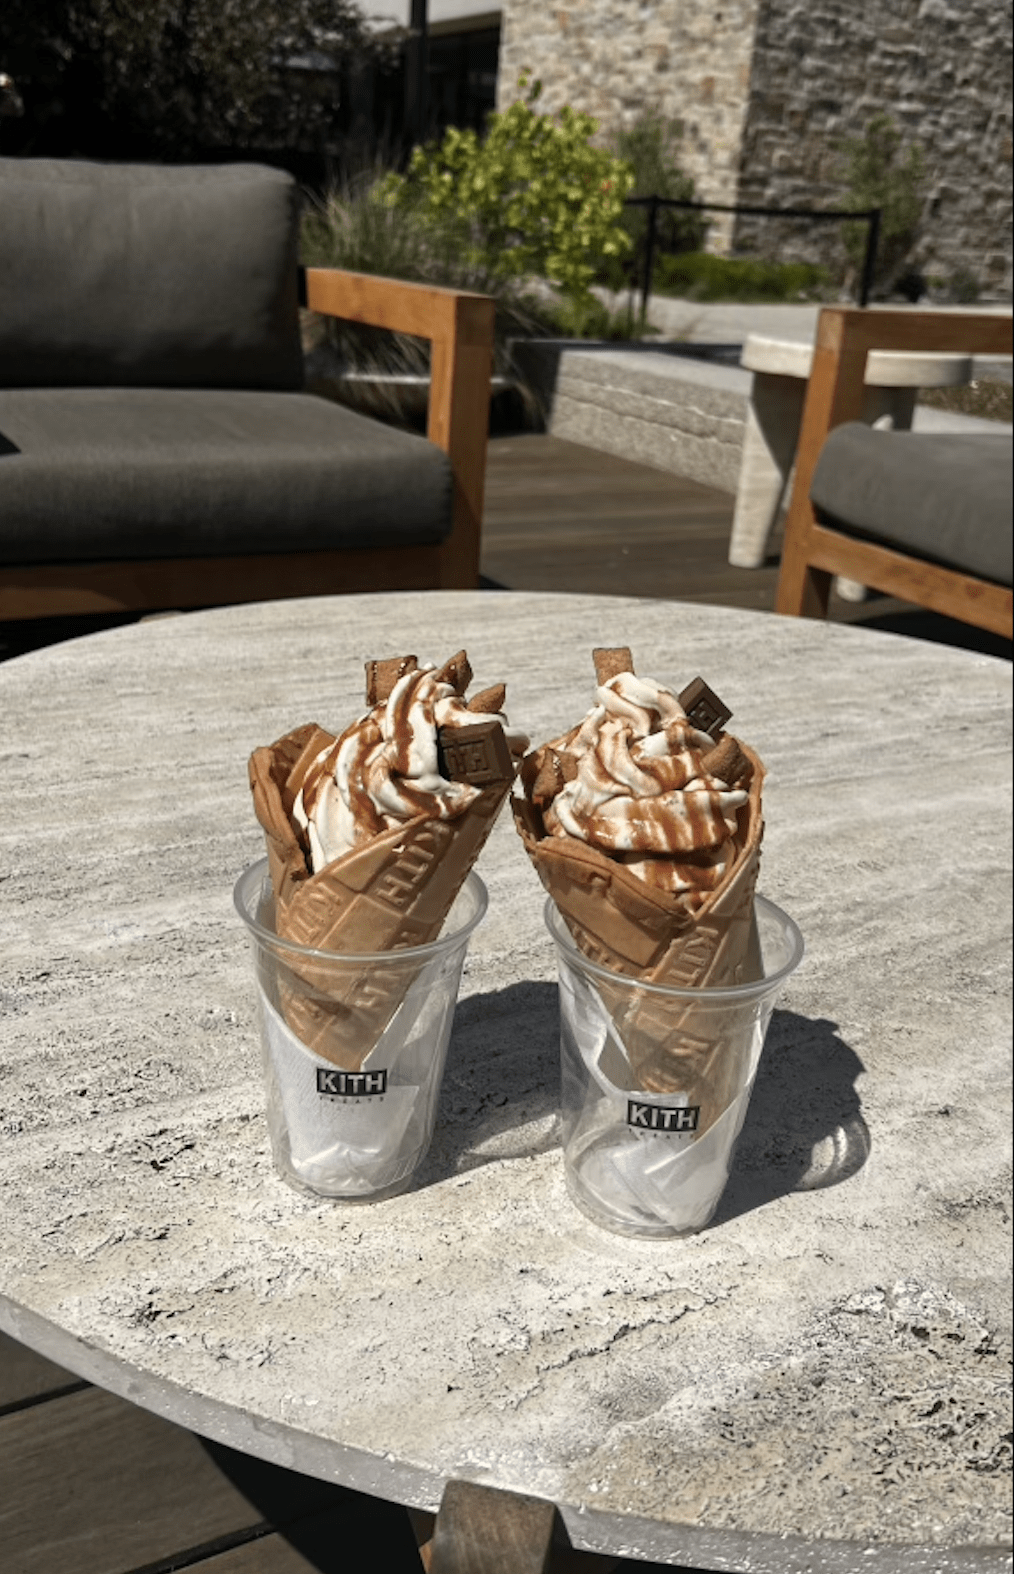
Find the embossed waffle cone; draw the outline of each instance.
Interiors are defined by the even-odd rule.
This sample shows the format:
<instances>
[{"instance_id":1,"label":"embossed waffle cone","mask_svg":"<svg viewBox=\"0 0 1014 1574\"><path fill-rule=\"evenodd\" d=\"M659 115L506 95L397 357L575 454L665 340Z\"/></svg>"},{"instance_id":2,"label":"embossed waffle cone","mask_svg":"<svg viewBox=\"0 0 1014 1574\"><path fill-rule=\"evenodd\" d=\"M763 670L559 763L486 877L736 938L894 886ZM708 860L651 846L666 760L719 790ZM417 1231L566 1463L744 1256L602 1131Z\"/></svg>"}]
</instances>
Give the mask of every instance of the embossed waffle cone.
<instances>
[{"instance_id":1,"label":"embossed waffle cone","mask_svg":"<svg viewBox=\"0 0 1014 1574\"><path fill-rule=\"evenodd\" d=\"M249 768L256 812L265 833L275 898L274 928L279 937L313 949L350 956L389 953L435 940L493 825L511 783L500 782L483 789L467 810L452 821L421 817L378 835L313 875L288 815L308 765L333 739L321 729L308 726L253 754ZM279 1005L291 1029L309 1049L344 1070L358 1070L390 1021L418 971L419 962L407 959L403 968L386 964L381 975L375 966L301 959L279 970Z\"/></svg>"},{"instance_id":2,"label":"embossed waffle cone","mask_svg":"<svg viewBox=\"0 0 1014 1574\"><path fill-rule=\"evenodd\" d=\"M546 835L539 810L527 799L512 799L516 824L529 857L582 953L602 967L651 984L694 990L753 981L762 975L753 904L763 831L760 794L765 770L756 754L741 742L739 746L751 766L748 802L740 809L736 859L726 878L693 913L678 897L645 883L627 867L579 840ZM657 1093L680 1092L702 1108L698 1128L703 1133L729 1103L735 1082L734 1056L727 1055L707 1019L706 1010L645 991L612 988L606 980L595 979L595 986L610 1012L629 1059L638 1089Z\"/></svg>"}]
</instances>

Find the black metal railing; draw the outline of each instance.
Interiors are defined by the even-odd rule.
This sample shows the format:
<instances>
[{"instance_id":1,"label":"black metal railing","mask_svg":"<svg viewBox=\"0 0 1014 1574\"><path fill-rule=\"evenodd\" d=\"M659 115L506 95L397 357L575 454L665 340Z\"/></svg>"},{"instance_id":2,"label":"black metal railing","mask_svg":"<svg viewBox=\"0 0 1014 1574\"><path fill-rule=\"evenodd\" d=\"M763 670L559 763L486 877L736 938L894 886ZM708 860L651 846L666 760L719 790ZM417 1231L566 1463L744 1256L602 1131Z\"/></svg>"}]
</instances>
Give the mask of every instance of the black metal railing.
<instances>
[{"instance_id":1,"label":"black metal railing","mask_svg":"<svg viewBox=\"0 0 1014 1574\"><path fill-rule=\"evenodd\" d=\"M816 210L801 208L777 208L749 205L728 205L652 196L627 198L625 205L647 208L647 224L641 293L642 316L646 315L652 288L659 212L663 209L678 209L726 213L751 216L774 216L786 218L805 218L820 222L864 221L867 225L867 239L856 302L861 307L867 307L873 284L882 211L879 207L866 210Z\"/></svg>"}]
</instances>

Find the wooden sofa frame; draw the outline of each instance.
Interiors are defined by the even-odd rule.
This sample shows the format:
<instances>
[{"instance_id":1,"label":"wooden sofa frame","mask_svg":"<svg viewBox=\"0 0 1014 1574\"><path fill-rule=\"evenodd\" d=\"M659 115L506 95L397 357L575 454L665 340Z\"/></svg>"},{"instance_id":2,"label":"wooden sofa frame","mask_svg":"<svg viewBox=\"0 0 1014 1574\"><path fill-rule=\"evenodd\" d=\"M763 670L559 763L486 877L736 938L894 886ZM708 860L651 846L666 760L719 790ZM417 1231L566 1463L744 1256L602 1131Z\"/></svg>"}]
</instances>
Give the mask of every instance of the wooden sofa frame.
<instances>
[{"instance_id":1,"label":"wooden sofa frame","mask_svg":"<svg viewBox=\"0 0 1014 1574\"><path fill-rule=\"evenodd\" d=\"M428 339L432 345L427 437L449 456L453 477L452 530L442 545L232 556L0 566L0 621L65 615L186 608L309 595L402 589L476 588L478 581L493 345L494 303L482 295L325 268L300 269L300 300L310 310Z\"/></svg>"},{"instance_id":2,"label":"wooden sofa frame","mask_svg":"<svg viewBox=\"0 0 1014 1574\"><path fill-rule=\"evenodd\" d=\"M1013 346L1011 317L960 313L924 313L834 308L821 311L798 443L795 480L786 525L776 603L778 613L821 618L827 614L832 577L838 574L880 591L1012 639L1012 590L870 541L856 539L818 521L810 497L811 483L826 437L835 426L861 418L866 360L869 350L925 351L1009 355Z\"/></svg>"}]
</instances>

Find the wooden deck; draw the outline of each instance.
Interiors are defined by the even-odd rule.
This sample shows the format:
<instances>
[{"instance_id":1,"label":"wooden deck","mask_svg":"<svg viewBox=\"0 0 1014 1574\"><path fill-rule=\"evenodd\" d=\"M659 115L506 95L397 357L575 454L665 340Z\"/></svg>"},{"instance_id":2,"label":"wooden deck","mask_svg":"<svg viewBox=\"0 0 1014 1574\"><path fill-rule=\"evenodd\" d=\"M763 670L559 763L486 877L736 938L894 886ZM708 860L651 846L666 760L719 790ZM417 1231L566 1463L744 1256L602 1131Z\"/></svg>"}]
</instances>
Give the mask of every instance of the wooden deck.
<instances>
[{"instance_id":1,"label":"wooden deck","mask_svg":"<svg viewBox=\"0 0 1014 1574\"><path fill-rule=\"evenodd\" d=\"M313 1571L391 1570L391 1574L420 1574L422 1566L406 1511L249 1458L213 1444L83 1382L0 1335L0 1565L9 1574L168 1574L169 1569L199 1568L202 1574L309 1574Z\"/></svg>"},{"instance_id":2,"label":"wooden deck","mask_svg":"<svg viewBox=\"0 0 1014 1574\"><path fill-rule=\"evenodd\" d=\"M192 1568L211 1574L415 1574L425 1568L415 1545L426 1533L403 1509L262 1463L210 1443L86 1384L0 1335L0 1566L9 1574L167 1574L170 1569ZM482 567L486 582L502 588L662 597L766 610L773 607L777 565L753 571L730 568L726 558L733 502L728 494L549 437L528 434L493 439L490 449ZM1011 645L972 629L878 597L858 605L834 603L834 617L1011 657ZM128 619L93 618L0 626L0 659ZM649 1574L649 1567L560 1552L553 1574L600 1574L619 1569Z\"/></svg>"}]
</instances>

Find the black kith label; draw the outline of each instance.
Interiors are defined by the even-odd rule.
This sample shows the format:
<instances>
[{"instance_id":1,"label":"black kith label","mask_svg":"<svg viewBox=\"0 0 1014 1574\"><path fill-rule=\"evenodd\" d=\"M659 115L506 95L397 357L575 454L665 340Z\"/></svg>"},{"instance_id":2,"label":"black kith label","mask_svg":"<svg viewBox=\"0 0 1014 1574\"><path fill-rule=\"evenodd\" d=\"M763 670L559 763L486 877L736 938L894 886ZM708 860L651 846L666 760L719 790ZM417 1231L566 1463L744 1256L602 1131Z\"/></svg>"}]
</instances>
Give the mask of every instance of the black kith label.
<instances>
[{"instance_id":1,"label":"black kith label","mask_svg":"<svg viewBox=\"0 0 1014 1574\"><path fill-rule=\"evenodd\" d=\"M628 1100L627 1109L627 1124L635 1128L663 1132L678 1133L693 1132L697 1130L700 1111L700 1106L682 1106L670 1107Z\"/></svg>"},{"instance_id":2,"label":"black kith label","mask_svg":"<svg viewBox=\"0 0 1014 1574\"><path fill-rule=\"evenodd\" d=\"M319 1095L357 1098L382 1095L387 1091L387 1070L383 1069L369 1072L351 1072L318 1068L316 1072L317 1091Z\"/></svg>"}]
</instances>

